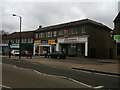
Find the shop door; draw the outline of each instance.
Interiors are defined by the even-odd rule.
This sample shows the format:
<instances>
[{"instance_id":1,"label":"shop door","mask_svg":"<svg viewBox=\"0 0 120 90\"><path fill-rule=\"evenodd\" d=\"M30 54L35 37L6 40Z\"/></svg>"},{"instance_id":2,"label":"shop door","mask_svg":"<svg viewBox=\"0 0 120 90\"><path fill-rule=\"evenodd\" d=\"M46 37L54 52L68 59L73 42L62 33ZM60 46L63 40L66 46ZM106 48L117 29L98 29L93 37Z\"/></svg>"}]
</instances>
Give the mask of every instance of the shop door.
<instances>
[{"instance_id":1,"label":"shop door","mask_svg":"<svg viewBox=\"0 0 120 90\"><path fill-rule=\"evenodd\" d=\"M76 44L69 44L68 47L68 55L71 56L76 56Z\"/></svg>"},{"instance_id":2,"label":"shop door","mask_svg":"<svg viewBox=\"0 0 120 90\"><path fill-rule=\"evenodd\" d=\"M81 43L77 44L77 56L84 57L85 53L85 43Z\"/></svg>"}]
</instances>

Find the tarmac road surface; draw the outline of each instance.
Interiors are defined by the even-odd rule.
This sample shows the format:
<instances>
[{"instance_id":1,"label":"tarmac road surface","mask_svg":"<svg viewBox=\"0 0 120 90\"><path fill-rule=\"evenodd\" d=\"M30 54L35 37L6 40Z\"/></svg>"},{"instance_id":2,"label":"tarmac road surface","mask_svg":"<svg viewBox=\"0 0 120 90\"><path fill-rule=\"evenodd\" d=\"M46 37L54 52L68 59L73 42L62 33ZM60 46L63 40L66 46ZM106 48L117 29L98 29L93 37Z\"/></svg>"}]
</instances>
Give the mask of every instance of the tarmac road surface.
<instances>
[{"instance_id":1,"label":"tarmac road surface","mask_svg":"<svg viewBox=\"0 0 120 90\"><path fill-rule=\"evenodd\" d=\"M86 72L73 70L67 69L58 68L45 65L37 63L33 63L22 60L21 61L19 60L11 60L3 59L3 63L14 65L14 67L20 67L24 68L31 69L38 71L40 73L52 75L62 77L66 77L70 80L83 85L84 86L88 88L100 89L101 88L107 88L107 90L110 89L108 90L112 90L114 88L118 88L118 83L119 79L118 81L119 77L118 76L110 75L96 73Z\"/></svg>"},{"instance_id":2,"label":"tarmac road surface","mask_svg":"<svg viewBox=\"0 0 120 90\"><path fill-rule=\"evenodd\" d=\"M5 64L3 64L3 77L2 77L3 79L2 84L4 88L88 88L84 86L73 81L70 81L70 80L59 77L54 76L45 74L42 74L34 70L22 68L19 68L11 65Z\"/></svg>"}]
</instances>

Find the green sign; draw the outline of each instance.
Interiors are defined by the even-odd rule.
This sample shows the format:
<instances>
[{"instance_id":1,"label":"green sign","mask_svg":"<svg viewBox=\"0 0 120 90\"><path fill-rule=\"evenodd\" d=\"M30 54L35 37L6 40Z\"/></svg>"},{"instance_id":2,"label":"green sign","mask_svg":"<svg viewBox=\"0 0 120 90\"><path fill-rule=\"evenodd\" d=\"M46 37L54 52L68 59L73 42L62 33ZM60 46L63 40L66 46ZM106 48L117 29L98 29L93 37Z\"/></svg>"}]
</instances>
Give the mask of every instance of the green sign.
<instances>
[{"instance_id":1,"label":"green sign","mask_svg":"<svg viewBox=\"0 0 120 90\"><path fill-rule=\"evenodd\" d=\"M19 48L19 44L11 44L10 47L13 48Z\"/></svg>"},{"instance_id":2,"label":"green sign","mask_svg":"<svg viewBox=\"0 0 120 90\"><path fill-rule=\"evenodd\" d=\"M68 37L70 35L68 34L64 34L64 37Z\"/></svg>"},{"instance_id":3,"label":"green sign","mask_svg":"<svg viewBox=\"0 0 120 90\"><path fill-rule=\"evenodd\" d=\"M114 35L114 40L120 40L120 35Z\"/></svg>"}]
</instances>

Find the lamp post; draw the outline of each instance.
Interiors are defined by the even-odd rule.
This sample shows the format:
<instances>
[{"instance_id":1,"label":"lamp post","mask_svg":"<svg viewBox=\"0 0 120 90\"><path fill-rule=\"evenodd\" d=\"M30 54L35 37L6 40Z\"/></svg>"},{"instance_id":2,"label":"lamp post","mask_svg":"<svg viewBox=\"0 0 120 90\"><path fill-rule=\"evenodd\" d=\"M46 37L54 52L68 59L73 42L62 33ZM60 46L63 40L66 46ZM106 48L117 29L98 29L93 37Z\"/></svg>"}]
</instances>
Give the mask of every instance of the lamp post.
<instances>
[{"instance_id":1,"label":"lamp post","mask_svg":"<svg viewBox=\"0 0 120 90\"><path fill-rule=\"evenodd\" d=\"M22 17L15 14L12 15L15 16L16 16L20 18L20 31L19 44L19 59L21 59L21 29Z\"/></svg>"}]
</instances>

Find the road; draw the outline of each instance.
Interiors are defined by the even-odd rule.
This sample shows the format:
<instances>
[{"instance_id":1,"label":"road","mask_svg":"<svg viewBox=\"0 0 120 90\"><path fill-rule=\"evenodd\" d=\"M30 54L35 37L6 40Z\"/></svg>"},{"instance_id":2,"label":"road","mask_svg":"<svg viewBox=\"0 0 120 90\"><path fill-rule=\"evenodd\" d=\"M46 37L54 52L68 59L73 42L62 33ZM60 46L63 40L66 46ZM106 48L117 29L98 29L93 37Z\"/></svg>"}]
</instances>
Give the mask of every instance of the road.
<instances>
[{"instance_id":1,"label":"road","mask_svg":"<svg viewBox=\"0 0 120 90\"><path fill-rule=\"evenodd\" d=\"M13 66L18 68L19 67L26 68L34 70L43 74L52 75L61 77L66 78L77 83L79 83L79 84L84 86L84 87L96 89L103 88L111 89L112 90L114 88L118 88L118 79L119 77L117 76L107 75L95 73L87 72L73 70L60 68L49 66L37 63L34 63L22 60L21 61L19 60L11 60L3 59L3 63L5 64L9 64L13 65Z\"/></svg>"},{"instance_id":2,"label":"road","mask_svg":"<svg viewBox=\"0 0 120 90\"><path fill-rule=\"evenodd\" d=\"M2 83L4 87L15 88L87 88L84 86L74 82L67 79L62 78L48 75L42 74L41 74L38 72L34 70L22 68L18 68L14 66L6 64L3 64L3 81Z\"/></svg>"}]
</instances>

